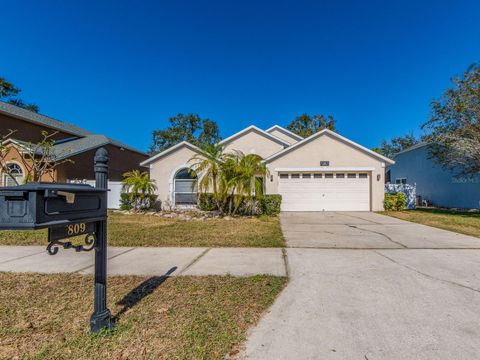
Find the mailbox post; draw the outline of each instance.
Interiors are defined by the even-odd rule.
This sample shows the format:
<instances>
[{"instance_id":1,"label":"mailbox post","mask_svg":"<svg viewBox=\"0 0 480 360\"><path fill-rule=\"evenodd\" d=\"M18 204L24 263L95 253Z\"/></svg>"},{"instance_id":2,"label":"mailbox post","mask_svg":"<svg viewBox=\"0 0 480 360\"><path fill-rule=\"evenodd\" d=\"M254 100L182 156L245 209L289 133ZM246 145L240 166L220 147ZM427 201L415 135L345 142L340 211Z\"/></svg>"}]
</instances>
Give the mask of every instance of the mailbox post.
<instances>
[{"instance_id":1,"label":"mailbox post","mask_svg":"<svg viewBox=\"0 0 480 360\"><path fill-rule=\"evenodd\" d=\"M96 222L95 268L94 309L90 323L92 332L96 332L106 328L108 329L113 327L111 314L106 304L107 294L107 219ZM108 153L105 148L101 148L96 151L94 162L94 168L95 172L96 188L108 190Z\"/></svg>"},{"instance_id":2,"label":"mailbox post","mask_svg":"<svg viewBox=\"0 0 480 360\"><path fill-rule=\"evenodd\" d=\"M77 252L95 250L94 310L90 322L91 332L97 332L103 329L110 329L115 325L107 304L107 204L108 182L108 153L105 148L99 148L95 154L94 165L96 184L95 188L89 185L78 184L34 183L17 186L0 188L0 230L32 230L48 228L48 239L47 252L51 255L57 254L60 247L67 249L73 249ZM74 244L67 239L85 235L84 244Z\"/></svg>"}]
</instances>

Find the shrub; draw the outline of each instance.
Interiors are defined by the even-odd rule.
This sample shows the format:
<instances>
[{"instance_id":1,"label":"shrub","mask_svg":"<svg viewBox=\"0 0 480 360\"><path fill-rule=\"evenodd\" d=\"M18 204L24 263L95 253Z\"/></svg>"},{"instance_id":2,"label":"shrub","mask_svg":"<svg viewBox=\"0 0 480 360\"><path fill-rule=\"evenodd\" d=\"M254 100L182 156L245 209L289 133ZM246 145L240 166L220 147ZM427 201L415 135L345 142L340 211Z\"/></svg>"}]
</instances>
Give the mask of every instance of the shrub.
<instances>
[{"instance_id":1,"label":"shrub","mask_svg":"<svg viewBox=\"0 0 480 360\"><path fill-rule=\"evenodd\" d=\"M198 206L200 210L205 211L212 211L217 210L217 206L214 198L214 194L210 193L200 193L198 197Z\"/></svg>"},{"instance_id":2,"label":"shrub","mask_svg":"<svg viewBox=\"0 0 480 360\"><path fill-rule=\"evenodd\" d=\"M396 211L405 210L406 208L407 202L406 195L402 192L397 192L399 193L389 194L385 194L384 205L385 211Z\"/></svg>"},{"instance_id":3,"label":"shrub","mask_svg":"<svg viewBox=\"0 0 480 360\"><path fill-rule=\"evenodd\" d=\"M274 194L276 195L263 195L258 197L254 197L250 199L244 199L237 210L236 214L241 215L276 215L280 213L281 195ZM213 193L201 193L198 197L198 206L201 211L211 211L218 210ZM229 198L226 203L228 207ZM225 213L227 209L223 209Z\"/></svg>"},{"instance_id":4,"label":"shrub","mask_svg":"<svg viewBox=\"0 0 480 360\"><path fill-rule=\"evenodd\" d=\"M260 201L262 210L262 214L267 215L276 215L280 213L280 210L282 198L281 195L277 194L272 194L270 195L264 195L260 197Z\"/></svg>"},{"instance_id":5,"label":"shrub","mask_svg":"<svg viewBox=\"0 0 480 360\"><path fill-rule=\"evenodd\" d=\"M153 194L145 195L144 199L140 199L136 194L132 193L121 193L120 198L120 210L130 210L134 208L140 210L146 210L150 209L154 207L157 199L157 195Z\"/></svg>"}]
</instances>

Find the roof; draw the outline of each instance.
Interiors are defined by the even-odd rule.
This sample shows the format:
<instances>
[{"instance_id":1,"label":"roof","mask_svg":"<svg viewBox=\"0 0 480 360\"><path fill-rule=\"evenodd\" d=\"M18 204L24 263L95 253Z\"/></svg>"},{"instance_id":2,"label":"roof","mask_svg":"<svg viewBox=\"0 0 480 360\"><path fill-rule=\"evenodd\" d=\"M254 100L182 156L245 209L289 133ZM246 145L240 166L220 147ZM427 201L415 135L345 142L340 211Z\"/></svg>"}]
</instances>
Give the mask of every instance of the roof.
<instances>
[{"instance_id":1,"label":"roof","mask_svg":"<svg viewBox=\"0 0 480 360\"><path fill-rule=\"evenodd\" d=\"M91 136L98 137L102 136L104 138L108 140L108 144L127 149L131 151L146 155L146 153L114 139L103 135L98 135L91 132L78 126L36 113L11 104L1 101L0 102L0 113L6 114L13 117L35 124L47 127L57 131L63 132L82 138ZM92 137L84 143L88 143L94 141Z\"/></svg>"},{"instance_id":2,"label":"roof","mask_svg":"<svg viewBox=\"0 0 480 360\"><path fill-rule=\"evenodd\" d=\"M430 144L431 143L425 142L421 142L399 152L394 155L393 158L396 158L398 155L415 150L426 146Z\"/></svg>"},{"instance_id":3,"label":"roof","mask_svg":"<svg viewBox=\"0 0 480 360\"><path fill-rule=\"evenodd\" d=\"M266 130L264 130L268 133L275 130L279 131L299 141L303 139L305 139L289 130L278 125L275 125L273 126Z\"/></svg>"},{"instance_id":4,"label":"roof","mask_svg":"<svg viewBox=\"0 0 480 360\"><path fill-rule=\"evenodd\" d=\"M394 164L394 161L371 150L360 145L328 129L324 129L300 141L281 151L276 153L264 160L264 162L269 162L290 152L319 137L325 134L331 135L332 136L355 147L360 150L363 151L372 156L380 159L390 164Z\"/></svg>"},{"instance_id":5,"label":"roof","mask_svg":"<svg viewBox=\"0 0 480 360\"><path fill-rule=\"evenodd\" d=\"M290 146L290 143L286 142L286 141L275 136L253 125L250 126L242 130L219 142L218 144L222 145L230 142L250 131L254 131L273 141L283 145L286 146Z\"/></svg>"},{"instance_id":6,"label":"roof","mask_svg":"<svg viewBox=\"0 0 480 360\"><path fill-rule=\"evenodd\" d=\"M196 152L201 153L202 151L200 148L186 141L183 141L179 143L155 155L151 157L140 163L141 166L147 166L158 159L171 153L183 147L186 147Z\"/></svg>"}]
</instances>

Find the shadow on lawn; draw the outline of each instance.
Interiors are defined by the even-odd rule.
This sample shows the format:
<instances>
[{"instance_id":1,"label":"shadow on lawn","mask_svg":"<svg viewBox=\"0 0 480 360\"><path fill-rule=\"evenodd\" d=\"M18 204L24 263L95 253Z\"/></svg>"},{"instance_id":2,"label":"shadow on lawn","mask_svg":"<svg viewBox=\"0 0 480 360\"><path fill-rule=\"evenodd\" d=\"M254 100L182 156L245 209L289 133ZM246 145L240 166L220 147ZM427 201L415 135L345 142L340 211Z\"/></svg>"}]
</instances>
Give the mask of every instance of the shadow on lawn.
<instances>
[{"instance_id":1,"label":"shadow on lawn","mask_svg":"<svg viewBox=\"0 0 480 360\"><path fill-rule=\"evenodd\" d=\"M144 298L155 291L158 287L166 281L173 272L177 270L177 267L172 267L167 273L161 276L155 276L148 279L144 281L133 289L120 300L117 304L119 305L123 305L123 307L114 317L114 321L117 322L120 317L127 311L136 305Z\"/></svg>"}]
</instances>

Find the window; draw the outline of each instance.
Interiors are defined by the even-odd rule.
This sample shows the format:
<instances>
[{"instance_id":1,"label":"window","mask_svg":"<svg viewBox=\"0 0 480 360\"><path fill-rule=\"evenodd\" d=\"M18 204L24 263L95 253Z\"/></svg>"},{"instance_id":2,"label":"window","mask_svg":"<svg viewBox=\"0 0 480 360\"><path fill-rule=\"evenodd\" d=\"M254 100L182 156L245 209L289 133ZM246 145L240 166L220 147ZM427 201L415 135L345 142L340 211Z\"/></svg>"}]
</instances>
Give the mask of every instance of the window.
<instances>
[{"instance_id":1,"label":"window","mask_svg":"<svg viewBox=\"0 0 480 360\"><path fill-rule=\"evenodd\" d=\"M300 174L296 173L298 174L291 174L291 178L294 179L299 179L300 178Z\"/></svg>"},{"instance_id":2,"label":"window","mask_svg":"<svg viewBox=\"0 0 480 360\"><path fill-rule=\"evenodd\" d=\"M15 163L10 163L6 165L6 172L3 176L3 182L4 186L14 186L22 183L23 181L23 171L21 167L17 164Z\"/></svg>"},{"instance_id":3,"label":"window","mask_svg":"<svg viewBox=\"0 0 480 360\"><path fill-rule=\"evenodd\" d=\"M336 174L336 178L345 178L345 174L341 173L337 173L339 174Z\"/></svg>"},{"instance_id":4,"label":"window","mask_svg":"<svg viewBox=\"0 0 480 360\"><path fill-rule=\"evenodd\" d=\"M281 173L280 175L280 179L288 179L289 178L288 174L284 173Z\"/></svg>"},{"instance_id":5,"label":"window","mask_svg":"<svg viewBox=\"0 0 480 360\"><path fill-rule=\"evenodd\" d=\"M310 179L311 178L311 174L302 174L302 178L306 179Z\"/></svg>"},{"instance_id":6,"label":"window","mask_svg":"<svg viewBox=\"0 0 480 360\"><path fill-rule=\"evenodd\" d=\"M325 176L326 179L331 179L335 176L331 173L326 173Z\"/></svg>"},{"instance_id":7,"label":"window","mask_svg":"<svg viewBox=\"0 0 480 360\"><path fill-rule=\"evenodd\" d=\"M368 178L368 174L366 173L360 173L359 176L359 178Z\"/></svg>"},{"instance_id":8,"label":"window","mask_svg":"<svg viewBox=\"0 0 480 360\"><path fill-rule=\"evenodd\" d=\"M407 179L405 178L397 178L395 181L396 184L407 184Z\"/></svg>"},{"instance_id":9,"label":"window","mask_svg":"<svg viewBox=\"0 0 480 360\"><path fill-rule=\"evenodd\" d=\"M174 181L174 198L175 204L196 204L197 200L197 177L195 173L186 168L185 168L178 171L175 176Z\"/></svg>"},{"instance_id":10,"label":"window","mask_svg":"<svg viewBox=\"0 0 480 360\"><path fill-rule=\"evenodd\" d=\"M322 178L322 174L320 173L316 173L313 175L314 179L317 179Z\"/></svg>"},{"instance_id":11,"label":"window","mask_svg":"<svg viewBox=\"0 0 480 360\"><path fill-rule=\"evenodd\" d=\"M349 173L348 175L347 173L347 178L356 178L356 174L354 173Z\"/></svg>"}]
</instances>

